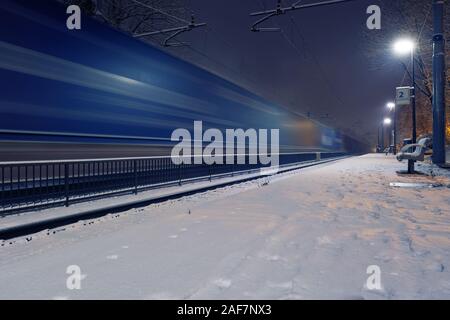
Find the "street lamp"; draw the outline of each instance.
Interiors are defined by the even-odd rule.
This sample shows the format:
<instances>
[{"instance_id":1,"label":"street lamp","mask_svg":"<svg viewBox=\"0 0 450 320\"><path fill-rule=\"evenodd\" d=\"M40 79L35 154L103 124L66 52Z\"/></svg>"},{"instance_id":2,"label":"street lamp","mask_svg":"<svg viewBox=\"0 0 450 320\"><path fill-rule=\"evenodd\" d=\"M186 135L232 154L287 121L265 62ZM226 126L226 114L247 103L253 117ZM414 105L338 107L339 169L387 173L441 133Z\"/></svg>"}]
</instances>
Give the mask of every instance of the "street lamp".
<instances>
[{"instance_id":1,"label":"street lamp","mask_svg":"<svg viewBox=\"0 0 450 320\"><path fill-rule=\"evenodd\" d=\"M390 125L392 122L393 121L389 118L384 118L383 121L380 122L379 127L379 133L381 130L381 141L379 144L379 145L381 148L381 152L384 152L385 147L384 142L385 142L384 133L385 130L384 127Z\"/></svg>"},{"instance_id":2,"label":"street lamp","mask_svg":"<svg viewBox=\"0 0 450 320\"><path fill-rule=\"evenodd\" d=\"M396 124L397 124L396 119L396 106L394 102L389 102L388 104L387 102L387 107L389 110L390 111L394 111L393 120L393 152L395 156L397 152L397 147L396 145L397 141Z\"/></svg>"},{"instance_id":3,"label":"street lamp","mask_svg":"<svg viewBox=\"0 0 450 320\"><path fill-rule=\"evenodd\" d=\"M394 51L399 55L405 55L411 53L414 49L415 46L414 41L413 41L409 39L398 39L394 44Z\"/></svg>"},{"instance_id":4,"label":"street lamp","mask_svg":"<svg viewBox=\"0 0 450 320\"><path fill-rule=\"evenodd\" d=\"M392 123L392 122L391 118L387 118L389 117L385 118L384 117L382 124L382 128L383 146L384 144L384 127L390 126ZM388 150L390 150L390 147L392 143L392 136L390 133L388 141Z\"/></svg>"},{"instance_id":5,"label":"street lamp","mask_svg":"<svg viewBox=\"0 0 450 320\"><path fill-rule=\"evenodd\" d=\"M391 102L390 102L388 104L387 102L387 107L391 112L395 107L395 103Z\"/></svg>"},{"instance_id":6,"label":"street lamp","mask_svg":"<svg viewBox=\"0 0 450 320\"><path fill-rule=\"evenodd\" d=\"M412 70L411 74L412 78L412 121L412 143L416 143L417 138L416 123L416 109L415 86L415 61L414 57L415 45L414 41L407 39L400 39L395 42L393 46L394 52L398 55L403 55L410 54L411 58L411 66ZM414 173L414 160L408 160L408 173Z\"/></svg>"}]
</instances>

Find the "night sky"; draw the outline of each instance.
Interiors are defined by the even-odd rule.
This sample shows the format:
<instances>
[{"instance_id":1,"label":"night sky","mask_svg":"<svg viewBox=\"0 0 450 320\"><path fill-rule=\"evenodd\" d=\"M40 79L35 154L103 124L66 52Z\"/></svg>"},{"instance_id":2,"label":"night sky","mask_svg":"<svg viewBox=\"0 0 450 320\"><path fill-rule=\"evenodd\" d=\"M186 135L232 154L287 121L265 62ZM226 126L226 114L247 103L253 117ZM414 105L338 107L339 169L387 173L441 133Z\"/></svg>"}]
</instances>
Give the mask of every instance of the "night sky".
<instances>
[{"instance_id":1,"label":"night sky","mask_svg":"<svg viewBox=\"0 0 450 320\"><path fill-rule=\"evenodd\" d=\"M311 117L333 126L352 132L355 137L368 141L374 147L377 137L377 128L386 111L385 103L394 99L396 86L400 85L404 71L396 56L375 64L368 59L367 52L371 46L372 35L378 32L388 32L383 26L383 15L381 31L369 31L366 26L367 15L366 10L369 5L376 4L383 8L379 1L369 0L357 0L347 3L295 11L271 19L265 26L281 26L284 33L255 33L250 31L251 24L257 20L248 13L276 7L276 0L256 0L252 1L232 0L222 1L200 0L190 0L190 7L195 14L198 22L208 22L208 27L202 30L198 29L184 35L181 40L190 42L191 47L168 49L173 53L202 66L231 80L247 88L260 95L286 107L304 114L310 111ZM386 43L386 50L390 50L390 43ZM303 3L310 3L319 1L303 1ZM283 4L292 4L286 0Z\"/></svg>"}]
</instances>

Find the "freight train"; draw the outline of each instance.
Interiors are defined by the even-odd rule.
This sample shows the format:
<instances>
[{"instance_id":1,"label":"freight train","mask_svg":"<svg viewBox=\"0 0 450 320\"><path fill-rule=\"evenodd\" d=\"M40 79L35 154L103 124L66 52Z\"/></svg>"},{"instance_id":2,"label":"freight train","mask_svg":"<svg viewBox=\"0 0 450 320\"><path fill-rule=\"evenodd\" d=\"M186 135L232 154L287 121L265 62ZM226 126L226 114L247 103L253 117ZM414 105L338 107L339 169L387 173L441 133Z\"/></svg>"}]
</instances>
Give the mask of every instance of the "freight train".
<instances>
[{"instance_id":1,"label":"freight train","mask_svg":"<svg viewBox=\"0 0 450 320\"><path fill-rule=\"evenodd\" d=\"M280 153L318 151L359 151L361 144L334 129L289 111L254 94L218 76L186 62L150 45L135 39L94 19L83 17L81 30L68 30L66 26L66 8L55 1L1 0L0 5L0 161L97 158L167 155L175 142L170 141L171 133L178 128L192 129L194 121L202 121L204 126L221 130L231 128L280 129Z\"/></svg>"}]
</instances>

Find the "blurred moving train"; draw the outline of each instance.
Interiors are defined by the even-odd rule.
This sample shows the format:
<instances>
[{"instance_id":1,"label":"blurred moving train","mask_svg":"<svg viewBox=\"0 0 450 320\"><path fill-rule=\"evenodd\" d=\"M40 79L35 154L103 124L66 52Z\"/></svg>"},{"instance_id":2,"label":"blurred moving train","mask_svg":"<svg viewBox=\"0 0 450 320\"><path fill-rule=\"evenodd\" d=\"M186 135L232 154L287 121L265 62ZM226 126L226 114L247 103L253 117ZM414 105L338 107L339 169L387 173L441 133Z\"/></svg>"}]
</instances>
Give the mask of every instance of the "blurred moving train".
<instances>
[{"instance_id":1,"label":"blurred moving train","mask_svg":"<svg viewBox=\"0 0 450 320\"><path fill-rule=\"evenodd\" d=\"M340 151L359 152L363 145L333 129L277 106L228 81L113 29L91 18L83 17L81 30L70 31L66 27L66 8L54 1L2 0L0 4L0 161L97 158L168 155L173 144L170 140L172 131L177 128L186 128L192 130L194 120L202 120L204 126L224 130L228 128L280 129L280 153L314 151Z\"/></svg>"}]
</instances>

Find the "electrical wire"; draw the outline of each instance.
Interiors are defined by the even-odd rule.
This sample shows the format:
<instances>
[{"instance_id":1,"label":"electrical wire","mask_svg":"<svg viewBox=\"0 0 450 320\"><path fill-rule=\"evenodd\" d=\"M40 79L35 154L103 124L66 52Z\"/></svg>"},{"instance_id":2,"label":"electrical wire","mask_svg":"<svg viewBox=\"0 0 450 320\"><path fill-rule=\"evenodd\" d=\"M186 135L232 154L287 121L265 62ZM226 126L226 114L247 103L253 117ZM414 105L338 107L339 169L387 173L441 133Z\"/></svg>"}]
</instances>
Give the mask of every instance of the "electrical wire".
<instances>
[{"instance_id":1,"label":"electrical wire","mask_svg":"<svg viewBox=\"0 0 450 320\"><path fill-rule=\"evenodd\" d=\"M191 22L173 15L166 12L160 9L154 7L146 3L141 2L137 0L130 0L133 2L147 8L155 11L173 19L186 24L188 24Z\"/></svg>"}]
</instances>

